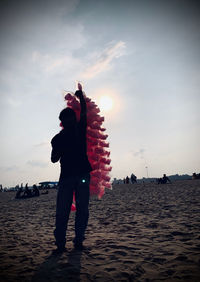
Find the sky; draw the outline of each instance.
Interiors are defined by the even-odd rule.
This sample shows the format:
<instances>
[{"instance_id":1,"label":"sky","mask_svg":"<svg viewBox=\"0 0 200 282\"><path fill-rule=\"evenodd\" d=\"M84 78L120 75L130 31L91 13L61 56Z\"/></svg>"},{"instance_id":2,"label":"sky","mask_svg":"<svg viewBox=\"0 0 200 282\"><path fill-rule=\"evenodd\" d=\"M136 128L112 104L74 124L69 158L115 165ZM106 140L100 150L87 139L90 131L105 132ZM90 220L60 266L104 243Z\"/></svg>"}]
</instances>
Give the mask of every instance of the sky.
<instances>
[{"instance_id":1,"label":"sky","mask_svg":"<svg viewBox=\"0 0 200 282\"><path fill-rule=\"evenodd\" d=\"M164 1L160 0L102 1L92 0L22 1L0 0L0 7L0 141L0 183L4 186L8 187L27 182L31 185L43 181L57 181L59 177L59 163L53 165L50 160L52 137L60 131L58 115L65 106L62 90L75 91L77 79L83 83L85 93L97 103L104 94L112 99L114 105L110 111L101 110L105 120L106 131L110 145L112 170L111 177L122 178L133 173L138 177L161 177L165 172L167 175L200 172L200 115L199 111L200 99L200 6L197 1L173 0Z\"/></svg>"}]
</instances>

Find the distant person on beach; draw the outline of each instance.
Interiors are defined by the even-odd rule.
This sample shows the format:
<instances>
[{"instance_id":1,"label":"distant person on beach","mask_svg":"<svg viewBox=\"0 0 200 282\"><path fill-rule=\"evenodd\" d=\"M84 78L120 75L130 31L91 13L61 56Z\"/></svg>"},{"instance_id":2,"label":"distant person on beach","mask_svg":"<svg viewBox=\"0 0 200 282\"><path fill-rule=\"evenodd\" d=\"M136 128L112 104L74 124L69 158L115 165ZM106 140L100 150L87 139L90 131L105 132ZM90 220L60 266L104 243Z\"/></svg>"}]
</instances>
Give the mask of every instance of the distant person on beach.
<instances>
[{"instance_id":1,"label":"distant person on beach","mask_svg":"<svg viewBox=\"0 0 200 282\"><path fill-rule=\"evenodd\" d=\"M31 197L32 195L32 194L28 187L28 182L25 187L24 195L23 196L27 197Z\"/></svg>"},{"instance_id":2,"label":"distant person on beach","mask_svg":"<svg viewBox=\"0 0 200 282\"><path fill-rule=\"evenodd\" d=\"M129 184L129 177L127 175L126 180L126 184Z\"/></svg>"},{"instance_id":3,"label":"distant person on beach","mask_svg":"<svg viewBox=\"0 0 200 282\"><path fill-rule=\"evenodd\" d=\"M76 97L80 100L81 110L79 123L77 122L75 113L72 109L68 107L61 111L59 118L61 121L63 128L60 133L54 136L51 142L52 146L51 161L54 163L60 160L61 168L57 197L56 214L56 227L54 231L55 243L57 246L57 251L61 252L65 250L66 236L67 226L73 198L73 194L75 191L76 206L75 229L75 237L73 241L75 249L82 250L83 248L83 242L85 238L85 231L87 227L89 215L89 196L90 172L92 169L87 156L86 136L87 118L87 111L85 99L82 91L82 87L79 83L78 89L75 93Z\"/></svg>"},{"instance_id":4,"label":"distant person on beach","mask_svg":"<svg viewBox=\"0 0 200 282\"><path fill-rule=\"evenodd\" d=\"M33 187L33 191L32 195L35 196L39 196L40 194L38 187L34 184Z\"/></svg>"},{"instance_id":5,"label":"distant person on beach","mask_svg":"<svg viewBox=\"0 0 200 282\"><path fill-rule=\"evenodd\" d=\"M160 184L166 184L167 182L171 183L170 179L165 175L167 174L163 174L163 177L158 179L157 178L157 183Z\"/></svg>"},{"instance_id":6,"label":"distant person on beach","mask_svg":"<svg viewBox=\"0 0 200 282\"><path fill-rule=\"evenodd\" d=\"M137 183L137 178L132 172L131 176L131 180L132 184Z\"/></svg>"},{"instance_id":7,"label":"distant person on beach","mask_svg":"<svg viewBox=\"0 0 200 282\"><path fill-rule=\"evenodd\" d=\"M18 199L20 198L23 191L23 188L21 187L19 188L17 189L19 190L17 190L15 198Z\"/></svg>"}]
</instances>

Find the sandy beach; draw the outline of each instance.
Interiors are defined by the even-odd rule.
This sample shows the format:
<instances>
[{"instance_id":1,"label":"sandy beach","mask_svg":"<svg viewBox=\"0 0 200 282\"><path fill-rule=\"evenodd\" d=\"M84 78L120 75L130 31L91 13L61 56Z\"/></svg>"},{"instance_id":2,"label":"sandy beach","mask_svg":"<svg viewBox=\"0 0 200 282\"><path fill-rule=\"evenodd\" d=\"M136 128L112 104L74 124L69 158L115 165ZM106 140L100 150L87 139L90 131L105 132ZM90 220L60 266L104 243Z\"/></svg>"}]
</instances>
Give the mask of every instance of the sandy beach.
<instances>
[{"instance_id":1,"label":"sandy beach","mask_svg":"<svg viewBox=\"0 0 200 282\"><path fill-rule=\"evenodd\" d=\"M71 213L67 236L67 252L60 255L55 255L51 252L55 249L53 233L55 217L56 190L49 190L49 194L34 198L19 200L14 199L15 192L0 193L1 210L0 219L0 281L139 281L200 281L200 180L186 180L164 185L158 185L154 183L144 184L115 185L111 191L107 190L102 200L91 199L90 206L90 217L85 242L86 250L80 252L73 249L72 240L74 236L74 217L75 213Z\"/></svg>"}]
</instances>

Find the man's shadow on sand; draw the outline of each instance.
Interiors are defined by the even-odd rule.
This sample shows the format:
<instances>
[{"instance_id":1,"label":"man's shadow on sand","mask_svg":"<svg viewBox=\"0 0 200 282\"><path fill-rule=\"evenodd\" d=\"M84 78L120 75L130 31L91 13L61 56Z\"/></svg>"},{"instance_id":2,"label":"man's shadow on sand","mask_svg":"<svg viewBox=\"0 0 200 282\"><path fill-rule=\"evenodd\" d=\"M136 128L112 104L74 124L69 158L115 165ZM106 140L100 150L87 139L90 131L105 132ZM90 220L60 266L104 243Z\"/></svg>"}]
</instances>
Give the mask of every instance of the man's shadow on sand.
<instances>
[{"instance_id":1,"label":"man's shadow on sand","mask_svg":"<svg viewBox=\"0 0 200 282\"><path fill-rule=\"evenodd\" d=\"M50 256L46 258L46 259L38 268L33 276L31 281L33 282L58 281L80 281L81 261L82 252L73 249L69 252L65 252L61 254L55 254L53 251Z\"/></svg>"}]
</instances>

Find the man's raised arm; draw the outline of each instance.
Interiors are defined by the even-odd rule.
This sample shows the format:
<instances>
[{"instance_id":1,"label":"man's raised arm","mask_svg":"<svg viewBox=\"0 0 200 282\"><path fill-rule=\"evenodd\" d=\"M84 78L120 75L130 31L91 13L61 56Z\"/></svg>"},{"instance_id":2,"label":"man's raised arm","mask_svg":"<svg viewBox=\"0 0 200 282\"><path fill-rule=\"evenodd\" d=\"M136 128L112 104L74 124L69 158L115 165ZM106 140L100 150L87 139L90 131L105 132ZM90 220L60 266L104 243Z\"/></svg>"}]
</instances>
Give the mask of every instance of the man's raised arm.
<instances>
[{"instance_id":1,"label":"man's raised arm","mask_svg":"<svg viewBox=\"0 0 200 282\"><path fill-rule=\"evenodd\" d=\"M85 98L84 98L82 90L82 86L79 84L78 88L80 89L76 91L75 94L78 98L79 98L81 107L80 118L80 123L83 125L87 126L87 110Z\"/></svg>"}]
</instances>

